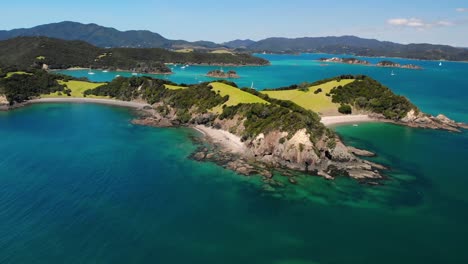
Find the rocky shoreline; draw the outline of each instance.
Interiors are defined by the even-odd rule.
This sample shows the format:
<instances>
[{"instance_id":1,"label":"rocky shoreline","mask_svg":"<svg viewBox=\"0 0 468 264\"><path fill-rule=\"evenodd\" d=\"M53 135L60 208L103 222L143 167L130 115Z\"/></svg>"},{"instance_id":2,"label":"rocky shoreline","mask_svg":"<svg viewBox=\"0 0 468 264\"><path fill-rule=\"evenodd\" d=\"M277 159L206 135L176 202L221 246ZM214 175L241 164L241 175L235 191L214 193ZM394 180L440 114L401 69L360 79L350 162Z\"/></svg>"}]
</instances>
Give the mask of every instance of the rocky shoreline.
<instances>
[{"instance_id":1,"label":"rocky shoreline","mask_svg":"<svg viewBox=\"0 0 468 264\"><path fill-rule=\"evenodd\" d=\"M245 176L256 175L261 175L266 182L275 182L273 178L276 172L289 177L289 181L294 184L297 182L293 175L299 173L323 177L330 180L340 176L348 176L359 181L376 185L385 177L382 173L387 167L359 158L359 156L368 157L375 154L370 152L347 147L337 138L332 149L326 146L325 139L321 140L314 145L304 130L300 130L287 140L287 132L275 131L265 134L260 134L255 138L242 142L239 136L235 133L233 125L239 121L212 119L206 114L194 119L193 123L184 126L194 128L203 133L210 147L205 146L201 147L190 156L194 159L200 161L211 161ZM174 119L175 110L164 116L153 110L141 112L140 117L131 122L135 124L158 127L177 127L182 125ZM241 142L243 149L239 151L233 151L232 141ZM227 138L223 143L222 137ZM225 135L229 133L229 138Z\"/></svg>"}]
</instances>

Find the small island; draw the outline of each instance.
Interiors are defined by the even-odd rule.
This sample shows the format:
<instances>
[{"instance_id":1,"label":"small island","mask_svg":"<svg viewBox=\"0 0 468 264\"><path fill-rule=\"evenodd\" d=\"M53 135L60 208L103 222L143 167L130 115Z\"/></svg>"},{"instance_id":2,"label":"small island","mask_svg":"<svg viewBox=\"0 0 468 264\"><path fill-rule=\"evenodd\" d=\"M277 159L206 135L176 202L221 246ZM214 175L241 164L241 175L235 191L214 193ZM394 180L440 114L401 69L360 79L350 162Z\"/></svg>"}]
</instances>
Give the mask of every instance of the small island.
<instances>
[{"instance_id":1,"label":"small island","mask_svg":"<svg viewBox=\"0 0 468 264\"><path fill-rule=\"evenodd\" d=\"M356 58L342 58L335 57L331 58L320 58L319 61L326 62L333 62L338 63L353 64L366 65L370 65L370 62L364 60L360 60Z\"/></svg>"},{"instance_id":2,"label":"small island","mask_svg":"<svg viewBox=\"0 0 468 264\"><path fill-rule=\"evenodd\" d=\"M322 62L342 63L346 64L363 65L370 66L385 67L398 68L411 69L415 69L419 70L424 68L417 65L411 64L401 64L386 60L380 62L376 64L372 64L368 61L355 58L342 58L335 57L331 58L320 58L319 61Z\"/></svg>"},{"instance_id":3,"label":"small island","mask_svg":"<svg viewBox=\"0 0 468 264\"><path fill-rule=\"evenodd\" d=\"M233 79L240 78L240 77L235 71L231 70L225 72L222 70L213 70L209 72L208 72L206 76L209 77L216 78L229 79Z\"/></svg>"},{"instance_id":4,"label":"small island","mask_svg":"<svg viewBox=\"0 0 468 264\"><path fill-rule=\"evenodd\" d=\"M422 67L412 64L401 64L386 60L385 61L381 61L375 66L382 67L400 68L413 69L422 69Z\"/></svg>"}]
</instances>

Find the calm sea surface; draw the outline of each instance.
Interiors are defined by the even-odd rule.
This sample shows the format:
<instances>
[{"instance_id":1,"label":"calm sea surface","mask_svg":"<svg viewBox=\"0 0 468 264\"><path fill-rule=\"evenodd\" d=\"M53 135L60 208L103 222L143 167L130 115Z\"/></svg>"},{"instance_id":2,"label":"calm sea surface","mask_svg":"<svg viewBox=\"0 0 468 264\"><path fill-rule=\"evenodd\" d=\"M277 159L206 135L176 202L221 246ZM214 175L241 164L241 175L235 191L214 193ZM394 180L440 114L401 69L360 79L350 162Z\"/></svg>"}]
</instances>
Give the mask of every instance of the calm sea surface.
<instances>
[{"instance_id":1,"label":"calm sea surface","mask_svg":"<svg viewBox=\"0 0 468 264\"><path fill-rule=\"evenodd\" d=\"M0 263L263 263L267 264L352 263L468 263L468 198L466 190L468 186L468 134L407 128L388 124L364 124L335 128L347 144L371 150L379 154L374 160L392 168L383 186L363 186L345 177L330 181L310 176L300 176L298 186L289 185L273 190L265 189L259 177L243 177L210 163L199 163L187 158L197 147L192 139L202 136L191 129L164 129L136 126L129 123L134 114L128 109L86 104L46 104L31 106L0 114L0 236ZM272 66L233 68L243 77L235 81L240 85L259 88L275 87L349 73L369 75L409 98L423 110L434 114L443 113L460 121L468 122L468 64L445 62L441 68L437 62L399 60L395 61L422 65L425 69L420 71L395 69L396 76L390 76L391 69L337 64L322 66L313 60L326 55L306 55L297 56L260 55L272 60ZM202 75L214 67L189 67L182 71L179 66L169 78L177 82L193 83L209 80ZM85 76L95 81L110 81L117 73L100 73L89 75L87 71L65 72L74 76Z\"/></svg>"}]
</instances>

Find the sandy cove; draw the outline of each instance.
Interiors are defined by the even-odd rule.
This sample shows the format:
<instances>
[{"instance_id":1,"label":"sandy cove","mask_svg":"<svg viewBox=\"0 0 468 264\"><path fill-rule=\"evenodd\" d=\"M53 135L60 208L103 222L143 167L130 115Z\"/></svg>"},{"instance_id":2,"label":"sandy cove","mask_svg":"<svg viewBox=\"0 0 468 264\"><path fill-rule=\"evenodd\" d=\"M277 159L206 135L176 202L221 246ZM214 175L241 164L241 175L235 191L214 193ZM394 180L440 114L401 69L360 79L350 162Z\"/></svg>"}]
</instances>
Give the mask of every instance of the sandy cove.
<instances>
[{"instance_id":1,"label":"sandy cove","mask_svg":"<svg viewBox=\"0 0 468 264\"><path fill-rule=\"evenodd\" d=\"M339 116L327 116L321 117L321 121L324 125L328 127L341 124L351 124L369 122L383 122L383 120L370 117L369 115L341 115Z\"/></svg>"},{"instance_id":2,"label":"sandy cove","mask_svg":"<svg viewBox=\"0 0 468 264\"><path fill-rule=\"evenodd\" d=\"M246 152L247 148L241 140L241 138L227 131L212 128L201 125L195 125L194 128L212 140L213 143L218 144L227 150L233 153L237 153L241 154Z\"/></svg>"}]
</instances>

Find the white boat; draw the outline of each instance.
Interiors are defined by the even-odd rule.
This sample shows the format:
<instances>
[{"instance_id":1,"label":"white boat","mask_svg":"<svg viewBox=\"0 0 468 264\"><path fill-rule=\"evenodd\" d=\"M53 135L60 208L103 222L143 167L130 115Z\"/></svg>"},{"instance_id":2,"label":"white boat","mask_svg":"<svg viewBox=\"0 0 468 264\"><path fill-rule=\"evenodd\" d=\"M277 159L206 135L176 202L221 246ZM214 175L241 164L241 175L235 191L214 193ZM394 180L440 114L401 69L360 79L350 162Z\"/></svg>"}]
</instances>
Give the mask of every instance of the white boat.
<instances>
[{"instance_id":1,"label":"white boat","mask_svg":"<svg viewBox=\"0 0 468 264\"><path fill-rule=\"evenodd\" d=\"M357 124L353 124L354 127L357 127L359 125Z\"/></svg>"},{"instance_id":2,"label":"white boat","mask_svg":"<svg viewBox=\"0 0 468 264\"><path fill-rule=\"evenodd\" d=\"M132 73L133 76L137 76L139 74L137 73Z\"/></svg>"},{"instance_id":3,"label":"white boat","mask_svg":"<svg viewBox=\"0 0 468 264\"><path fill-rule=\"evenodd\" d=\"M264 55L267 54L265 50L263 53Z\"/></svg>"},{"instance_id":4,"label":"white boat","mask_svg":"<svg viewBox=\"0 0 468 264\"><path fill-rule=\"evenodd\" d=\"M108 72L108 70L104 70L101 72L106 73Z\"/></svg>"},{"instance_id":5,"label":"white boat","mask_svg":"<svg viewBox=\"0 0 468 264\"><path fill-rule=\"evenodd\" d=\"M116 75L115 77L120 77L120 75Z\"/></svg>"},{"instance_id":6,"label":"white boat","mask_svg":"<svg viewBox=\"0 0 468 264\"><path fill-rule=\"evenodd\" d=\"M252 90L254 87L254 82L252 81L251 86Z\"/></svg>"},{"instance_id":7,"label":"white boat","mask_svg":"<svg viewBox=\"0 0 468 264\"><path fill-rule=\"evenodd\" d=\"M94 75L95 73L91 71L89 71L88 74L90 75Z\"/></svg>"},{"instance_id":8,"label":"white boat","mask_svg":"<svg viewBox=\"0 0 468 264\"><path fill-rule=\"evenodd\" d=\"M396 75L393 71L392 69L391 76L392 76Z\"/></svg>"},{"instance_id":9,"label":"white boat","mask_svg":"<svg viewBox=\"0 0 468 264\"><path fill-rule=\"evenodd\" d=\"M185 69L186 67L187 66L182 66L181 69Z\"/></svg>"},{"instance_id":10,"label":"white boat","mask_svg":"<svg viewBox=\"0 0 468 264\"><path fill-rule=\"evenodd\" d=\"M439 62L439 66L442 66L442 62Z\"/></svg>"}]
</instances>

